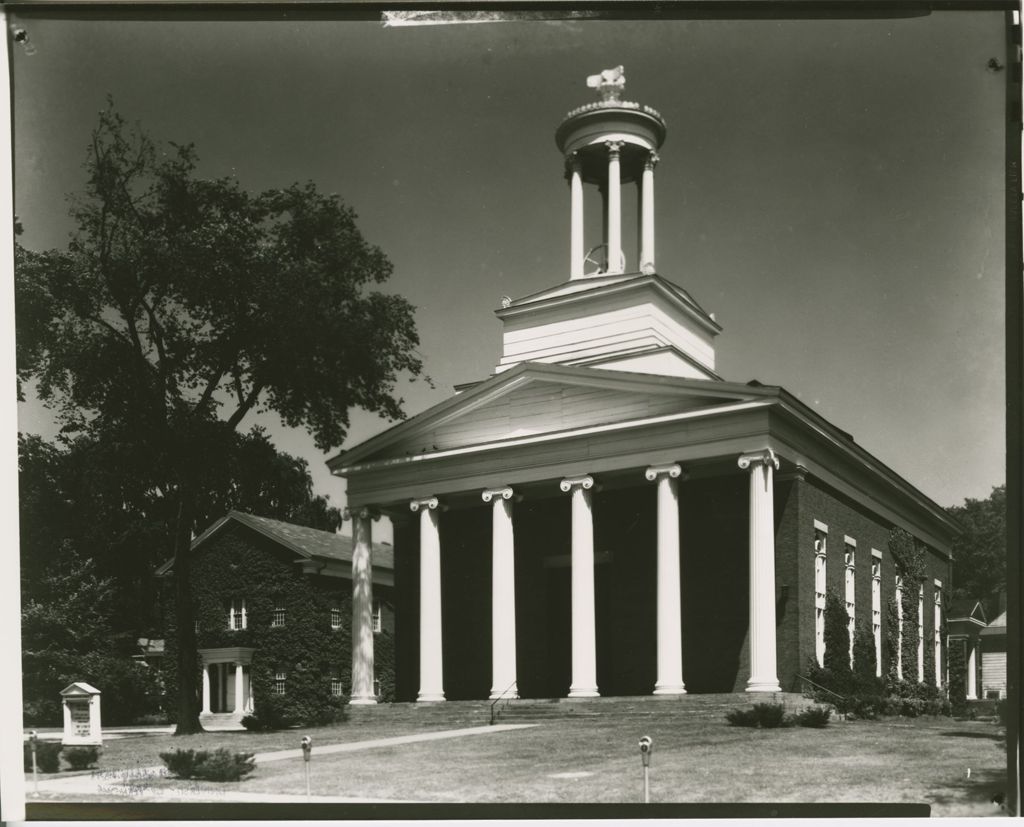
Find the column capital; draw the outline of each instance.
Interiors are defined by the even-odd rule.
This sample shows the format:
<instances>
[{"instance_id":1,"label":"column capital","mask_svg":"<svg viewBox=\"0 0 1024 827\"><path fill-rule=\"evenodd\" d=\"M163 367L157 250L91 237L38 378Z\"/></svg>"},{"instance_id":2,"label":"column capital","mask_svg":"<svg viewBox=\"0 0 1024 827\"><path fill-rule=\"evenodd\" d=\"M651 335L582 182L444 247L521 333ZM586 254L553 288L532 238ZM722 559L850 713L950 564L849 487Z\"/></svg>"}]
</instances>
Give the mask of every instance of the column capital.
<instances>
[{"instance_id":1,"label":"column capital","mask_svg":"<svg viewBox=\"0 0 1024 827\"><path fill-rule=\"evenodd\" d=\"M444 510L436 496L412 500L409 505L411 512L418 512L422 508L430 510L436 510L440 508Z\"/></svg>"},{"instance_id":2,"label":"column capital","mask_svg":"<svg viewBox=\"0 0 1024 827\"><path fill-rule=\"evenodd\" d=\"M746 470L753 465L762 464L766 466L771 465L778 471L780 464L778 459L773 449L767 448L762 450L741 455L737 460L739 468Z\"/></svg>"},{"instance_id":3,"label":"column capital","mask_svg":"<svg viewBox=\"0 0 1024 827\"><path fill-rule=\"evenodd\" d=\"M652 150L644 157L644 170L653 170L660 160L660 157L656 151Z\"/></svg>"},{"instance_id":4,"label":"column capital","mask_svg":"<svg viewBox=\"0 0 1024 827\"><path fill-rule=\"evenodd\" d=\"M565 493L572 491L576 486L586 490L593 488L595 482L592 476L587 475L578 477L562 479L559 484L561 491Z\"/></svg>"},{"instance_id":5,"label":"column capital","mask_svg":"<svg viewBox=\"0 0 1024 827\"><path fill-rule=\"evenodd\" d=\"M605 145L608 150L610 158L617 159L624 142L622 141L609 140L604 142Z\"/></svg>"},{"instance_id":6,"label":"column capital","mask_svg":"<svg viewBox=\"0 0 1024 827\"><path fill-rule=\"evenodd\" d=\"M362 519L371 519L375 521L379 520L381 516L380 510L372 506L367 506L352 508L346 506L342 512L342 516L343 520L353 520L357 518Z\"/></svg>"},{"instance_id":7,"label":"column capital","mask_svg":"<svg viewBox=\"0 0 1024 827\"><path fill-rule=\"evenodd\" d=\"M578 151L572 151L564 155L565 165L565 178L570 179L573 173L579 173L582 168L582 163Z\"/></svg>"},{"instance_id":8,"label":"column capital","mask_svg":"<svg viewBox=\"0 0 1024 827\"><path fill-rule=\"evenodd\" d=\"M514 492L511 486L497 487L499 488L487 489L481 492L482 500L486 503L490 503L496 497L504 500L508 500L512 499Z\"/></svg>"},{"instance_id":9,"label":"column capital","mask_svg":"<svg viewBox=\"0 0 1024 827\"><path fill-rule=\"evenodd\" d=\"M645 471L645 478L649 481L655 481L660 475L667 475L673 479L680 478L684 480L688 478L688 476L679 464L673 463L674 464L654 465L648 467Z\"/></svg>"}]
</instances>

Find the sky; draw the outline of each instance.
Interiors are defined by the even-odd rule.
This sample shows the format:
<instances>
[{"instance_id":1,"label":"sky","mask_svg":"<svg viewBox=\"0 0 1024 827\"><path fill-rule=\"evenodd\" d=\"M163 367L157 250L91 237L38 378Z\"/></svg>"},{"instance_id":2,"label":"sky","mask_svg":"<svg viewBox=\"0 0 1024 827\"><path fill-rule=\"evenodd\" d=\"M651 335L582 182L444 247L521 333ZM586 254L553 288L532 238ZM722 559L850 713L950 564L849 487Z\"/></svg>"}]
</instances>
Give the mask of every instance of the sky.
<instances>
[{"instance_id":1,"label":"sky","mask_svg":"<svg viewBox=\"0 0 1024 827\"><path fill-rule=\"evenodd\" d=\"M14 49L15 210L26 230L19 241L34 250L66 245L71 228L65 195L81 188L87 138L109 94L122 114L161 141L194 142L204 177L234 176L253 192L309 179L354 207L363 236L386 251L395 268L387 288L415 304L421 355L434 387L421 380L398 388L410 416L450 397L453 385L489 377L500 355L499 299L522 296L568 279L570 198L553 132L569 110L595 99L585 76L622 63L627 79L624 97L659 109L669 126L656 174L657 270L688 290L724 328L717 341L717 371L726 380L784 386L943 507L986 496L1005 479L1004 370L1004 73L986 68L991 57L1006 65L1002 12L943 12L909 19L776 21L539 21L386 28L377 20L16 20L28 31L33 53ZM329 475L310 436L261 417L279 448L308 459L317 491L344 505L344 482ZM20 407L19 428L52 435L49 414L32 400ZM344 448L354 446L389 424L357 411Z\"/></svg>"}]
</instances>

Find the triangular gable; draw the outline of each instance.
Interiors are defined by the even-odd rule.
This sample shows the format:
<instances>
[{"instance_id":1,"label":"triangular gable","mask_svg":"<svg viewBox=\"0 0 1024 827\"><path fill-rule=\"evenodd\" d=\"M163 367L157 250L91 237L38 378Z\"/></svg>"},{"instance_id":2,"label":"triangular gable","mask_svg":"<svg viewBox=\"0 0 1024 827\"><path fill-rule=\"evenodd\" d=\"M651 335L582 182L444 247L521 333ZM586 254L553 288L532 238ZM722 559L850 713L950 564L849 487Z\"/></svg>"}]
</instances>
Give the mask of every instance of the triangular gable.
<instances>
[{"instance_id":1,"label":"triangular gable","mask_svg":"<svg viewBox=\"0 0 1024 827\"><path fill-rule=\"evenodd\" d=\"M735 404L773 394L778 390L722 382L640 374L594 368L531 363L525 363L488 380L347 451L328 463L332 469L346 468L355 463L405 457L421 453L490 443L498 440L556 432Z\"/></svg>"},{"instance_id":2,"label":"triangular gable","mask_svg":"<svg viewBox=\"0 0 1024 827\"><path fill-rule=\"evenodd\" d=\"M83 682L74 682L61 691L59 694L64 697L74 697L78 696L82 697L102 694L99 690L87 683Z\"/></svg>"}]
</instances>

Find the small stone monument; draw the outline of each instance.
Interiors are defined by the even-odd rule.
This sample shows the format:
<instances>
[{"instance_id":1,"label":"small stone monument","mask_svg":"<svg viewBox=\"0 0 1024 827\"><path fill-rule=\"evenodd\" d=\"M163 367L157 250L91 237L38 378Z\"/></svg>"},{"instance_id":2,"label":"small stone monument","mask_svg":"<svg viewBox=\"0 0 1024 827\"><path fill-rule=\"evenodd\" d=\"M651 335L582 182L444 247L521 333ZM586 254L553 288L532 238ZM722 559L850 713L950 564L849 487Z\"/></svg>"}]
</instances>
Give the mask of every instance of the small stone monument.
<instances>
[{"instance_id":1,"label":"small stone monument","mask_svg":"<svg viewBox=\"0 0 1024 827\"><path fill-rule=\"evenodd\" d=\"M84 682L75 682L61 691L64 723L62 745L102 745L100 706L100 690Z\"/></svg>"}]
</instances>

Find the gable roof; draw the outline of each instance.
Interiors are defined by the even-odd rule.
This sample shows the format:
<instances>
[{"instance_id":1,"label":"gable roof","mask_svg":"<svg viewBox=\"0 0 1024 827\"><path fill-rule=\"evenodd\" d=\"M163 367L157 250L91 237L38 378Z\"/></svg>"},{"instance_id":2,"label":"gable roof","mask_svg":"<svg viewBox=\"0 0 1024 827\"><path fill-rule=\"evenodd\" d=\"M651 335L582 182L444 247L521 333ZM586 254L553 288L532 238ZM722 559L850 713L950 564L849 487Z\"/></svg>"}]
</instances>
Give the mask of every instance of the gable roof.
<instances>
[{"instance_id":1,"label":"gable roof","mask_svg":"<svg viewBox=\"0 0 1024 827\"><path fill-rule=\"evenodd\" d=\"M988 636L1006 635L1007 617L1007 612L1003 611L1000 615L993 620L987 627L980 632L981 635Z\"/></svg>"},{"instance_id":2,"label":"gable roof","mask_svg":"<svg viewBox=\"0 0 1024 827\"><path fill-rule=\"evenodd\" d=\"M251 529L304 558L352 562L354 542L352 537L232 510L191 542L191 550L195 550L232 524L240 524ZM373 568L394 571L394 552L392 546L373 542ZM157 569L157 574L166 574L173 566L173 558Z\"/></svg>"},{"instance_id":3,"label":"gable roof","mask_svg":"<svg viewBox=\"0 0 1024 827\"><path fill-rule=\"evenodd\" d=\"M961 598L952 600L949 605L947 611L948 620L951 622L958 620L971 620L983 624L987 624L987 619L982 602L976 599L970 598Z\"/></svg>"}]
</instances>

